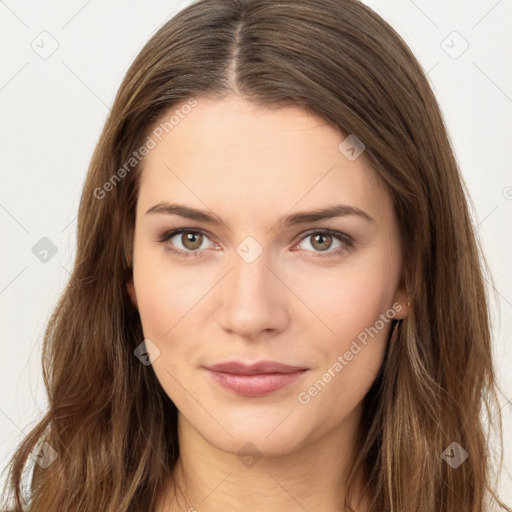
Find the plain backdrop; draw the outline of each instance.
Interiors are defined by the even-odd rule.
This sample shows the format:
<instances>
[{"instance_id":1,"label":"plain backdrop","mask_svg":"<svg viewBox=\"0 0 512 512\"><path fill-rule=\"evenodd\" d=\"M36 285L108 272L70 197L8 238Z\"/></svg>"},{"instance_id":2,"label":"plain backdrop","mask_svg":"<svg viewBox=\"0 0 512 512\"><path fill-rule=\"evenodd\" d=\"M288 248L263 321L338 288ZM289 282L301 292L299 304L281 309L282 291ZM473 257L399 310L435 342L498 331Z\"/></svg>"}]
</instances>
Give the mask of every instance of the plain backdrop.
<instances>
[{"instance_id":1,"label":"plain backdrop","mask_svg":"<svg viewBox=\"0 0 512 512\"><path fill-rule=\"evenodd\" d=\"M1 248L0 277L1 345L0 370L0 465L2 470L16 446L45 410L46 400L41 371L40 352L44 326L67 280L74 260L77 206L90 157L117 90L128 67L152 33L190 1L50 0L45 2L8 0L0 2L0 109L1 172L0 203ZM498 288L499 302L492 304L495 321L495 354L500 384L505 393L503 400L505 458L500 495L508 504L512 504L512 400L512 351L511 338L512 298L511 253L512 199L512 69L510 62L512 43L512 0L393 0L365 1L389 22L411 47L425 69L440 104L474 207L474 220ZM43 245L51 247L45 262L37 250Z\"/></svg>"}]
</instances>

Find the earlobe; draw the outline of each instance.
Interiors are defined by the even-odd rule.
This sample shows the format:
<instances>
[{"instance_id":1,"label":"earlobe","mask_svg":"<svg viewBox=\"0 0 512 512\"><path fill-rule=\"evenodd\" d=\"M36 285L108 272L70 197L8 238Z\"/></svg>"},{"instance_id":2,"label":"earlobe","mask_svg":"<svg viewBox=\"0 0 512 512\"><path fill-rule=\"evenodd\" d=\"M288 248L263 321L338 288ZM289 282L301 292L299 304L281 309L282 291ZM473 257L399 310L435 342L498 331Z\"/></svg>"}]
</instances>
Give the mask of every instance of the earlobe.
<instances>
[{"instance_id":1,"label":"earlobe","mask_svg":"<svg viewBox=\"0 0 512 512\"><path fill-rule=\"evenodd\" d=\"M395 318L402 320L409 316L411 307L410 301L406 299L404 299L404 301L400 303L402 307L398 315L395 316Z\"/></svg>"},{"instance_id":2,"label":"earlobe","mask_svg":"<svg viewBox=\"0 0 512 512\"><path fill-rule=\"evenodd\" d=\"M136 308L138 308L138 306L135 288L133 278L134 277L130 278L126 285L127 286L127 290L131 299L132 303L135 307Z\"/></svg>"}]
</instances>

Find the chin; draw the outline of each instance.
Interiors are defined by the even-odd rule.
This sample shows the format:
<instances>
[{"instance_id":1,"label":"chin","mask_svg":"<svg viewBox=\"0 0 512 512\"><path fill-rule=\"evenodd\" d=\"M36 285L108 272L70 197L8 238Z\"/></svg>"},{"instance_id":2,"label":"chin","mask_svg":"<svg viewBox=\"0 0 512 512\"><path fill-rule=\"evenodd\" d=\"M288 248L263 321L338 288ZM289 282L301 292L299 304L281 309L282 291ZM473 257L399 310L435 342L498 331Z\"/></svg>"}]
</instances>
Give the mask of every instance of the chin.
<instances>
[{"instance_id":1,"label":"chin","mask_svg":"<svg viewBox=\"0 0 512 512\"><path fill-rule=\"evenodd\" d=\"M269 410L267 414L252 411L252 413L241 411L219 415L222 426L212 420L206 424L192 424L195 429L208 443L225 452L236 454L253 451L257 456L280 456L296 450L308 436L305 421L291 408L278 407L279 415Z\"/></svg>"},{"instance_id":2,"label":"chin","mask_svg":"<svg viewBox=\"0 0 512 512\"><path fill-rule=\"evenodd\" d=\"M297 449L300 443L296 436L287 434L286 436L273 435L267 436L268 432L252 431L246 431L245 433L241 432L233 433L233 437L228 439L225 437L221 439L205 435L207 441L218 449L238 456L243 464L246 457L253 457L253 460L263 457L276 457L285 455L290 453Z\"/></svg>"}]
</instances>

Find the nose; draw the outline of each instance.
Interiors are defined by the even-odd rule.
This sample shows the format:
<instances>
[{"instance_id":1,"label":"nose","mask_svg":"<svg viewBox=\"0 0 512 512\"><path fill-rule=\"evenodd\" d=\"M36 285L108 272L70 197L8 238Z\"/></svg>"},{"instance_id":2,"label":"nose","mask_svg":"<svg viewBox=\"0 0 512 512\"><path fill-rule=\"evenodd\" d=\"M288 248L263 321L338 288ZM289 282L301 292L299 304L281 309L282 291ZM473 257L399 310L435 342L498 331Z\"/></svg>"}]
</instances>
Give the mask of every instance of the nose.
<instances>
[{"instance_id":1,"label":"nose","mask_svg":"<svg viewBox=\"0 0 512 512\"><path fill-rule=\"evenodd\" d=\"M220 306L217 311L217 318L220 325L225 331L247 339L255 339L265 332L267 336L286 329L289 321L289 301L292 294L285 284L286 279L278 277L279 272L275 270L269 254L264 250L253 262L247 261L238 254L234 254L232 268L219 285L218 289Z\"/></svg>"}]
</instances>

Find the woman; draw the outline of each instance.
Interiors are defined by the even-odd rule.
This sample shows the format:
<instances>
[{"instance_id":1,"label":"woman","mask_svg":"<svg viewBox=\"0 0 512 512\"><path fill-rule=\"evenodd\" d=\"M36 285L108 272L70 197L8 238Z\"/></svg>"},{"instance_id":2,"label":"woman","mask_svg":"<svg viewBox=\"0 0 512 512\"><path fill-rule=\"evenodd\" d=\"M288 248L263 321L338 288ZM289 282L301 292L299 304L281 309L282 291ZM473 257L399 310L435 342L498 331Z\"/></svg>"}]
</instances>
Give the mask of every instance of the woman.
<instances>
[{"instance_id":1,"label":"woman","mask_svg":"<svg viewBox=\"0 0 512 512\"><path fill-rule=\"evenodd\" d=\"M468 212L466 193L434 95L419 64L396 32L369 8L353 0L275 2L270 0L200 0L183 10L159 30L136 58L121 86L92 159L79 208L77 257L70 281L50 321L45 338L44 355L49 411L18 448L11 462L10 485L19 511L22 506L21 480L26 461L36 455L28 510L132 511L231 510L483 511L491 505L493 464L480 411L500 426L482 260Z\"/></svg>"}]
</instances>

